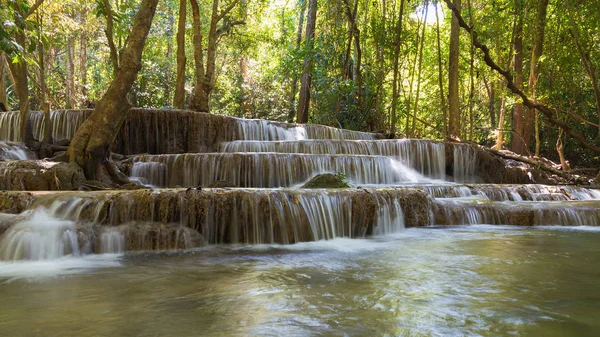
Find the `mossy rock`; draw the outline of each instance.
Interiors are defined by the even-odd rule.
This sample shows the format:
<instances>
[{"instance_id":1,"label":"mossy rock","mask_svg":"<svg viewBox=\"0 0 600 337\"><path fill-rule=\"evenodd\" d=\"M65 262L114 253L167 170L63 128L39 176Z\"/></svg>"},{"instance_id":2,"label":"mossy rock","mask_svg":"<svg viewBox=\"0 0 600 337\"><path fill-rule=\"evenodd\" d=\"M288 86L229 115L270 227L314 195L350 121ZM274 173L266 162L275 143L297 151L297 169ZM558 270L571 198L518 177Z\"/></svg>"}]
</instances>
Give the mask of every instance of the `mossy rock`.
<instances>
[{"instance_id":1,"label":"mossy rock","mask_svg":"<svg viewBox=\"0 0 600 337\"><path fill-rule=\"evenodd\" d=\"M234 184L225 180L218 180L209 185L208 188L233 188L238 187Z\"/></svg>"},{"instance_id":2,"label":"mossy rock","mask_svg":"<svg viewBox=\"0 0 600 337\"><path fill-rule=\"evenodd\" d=\"M301 187L303 188L348 188L350 187L344 176L341 174L332 174L329 173L325 174L320 174L316 176L309 180L306 184Z\"/></svg>"}]
</instances>

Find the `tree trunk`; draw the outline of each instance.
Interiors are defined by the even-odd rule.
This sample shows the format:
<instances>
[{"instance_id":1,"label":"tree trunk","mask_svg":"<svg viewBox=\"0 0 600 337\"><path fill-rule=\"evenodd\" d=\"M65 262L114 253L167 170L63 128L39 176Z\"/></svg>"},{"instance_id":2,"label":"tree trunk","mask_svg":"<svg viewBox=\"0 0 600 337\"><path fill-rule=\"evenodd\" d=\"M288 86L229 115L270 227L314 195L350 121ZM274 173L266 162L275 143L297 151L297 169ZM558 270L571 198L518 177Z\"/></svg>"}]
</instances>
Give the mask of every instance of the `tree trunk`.
<instances>
[{"instance_id":1,"label":"tree trunk","mask_svg":"<svg viewBox=\"0 0 600 337\"><path fill-rule=\"evenodd\" d=\"M194 23L194 40L196 72L196 80L194 92L190 106L191 109L202 112L209 112L210 95L214 86L218 30L217 32L217 24L237 5L237 0L232 1L227 8L219 13L219 0L213 0L212 5L212 11L210 24L208 34L208 39L206 61L206 66L204 67L203 63L202 44L200 16L197 0L190 0L192 8ZM240 24L244 21L231 23L227 27L231 28L233 24Z\"/></svg>"},{"instance_id":2,"label":"tree trunk","mask_svg":"<svg viewBox=\"0 0 600 337\"><path fill-rule=\"evenodd\" d=\"M87 13L88 7L85 5L83 5L80 14L80 24L83 28L80 36L79 55L79 59L78 63L79 69L79 74L80 94L83 101L87 101L87 53L88 37L86 25L87 25Z\"/></svg>"},{"instance_id":3,"label":"tree trunk","mask_svg":"<svg viewBox=\"0 0 600 337\"><path fill-rule=\"evenodd\" d=\"M449 136L453 138L460 138L460 127L459 94L459 39L460 27L456 16L453 12L451 25L450 44L449 75L449 125ZM454 0L453 4L460 12L461 0Z\"/></svg>"},{"instance_id":4,"label":"tree trunk","mask_svg":"<svg viewBox=\"0 0 600 337\"><path fill-rule=\"evenodd\" d=\"M75 162L83 168L87 179L96 179L99 167L106 162L109 152L109 148L119 131L128 114L130 105L127 99L127 95L134 83L141 66L142 53L157 6L158 0L143 0L134 18L133 25L128 43L123 54L120 68L103 96L97 104L96 108L92 114L78 130L74 136L68 151L71 162Z\"/></svg>"},{"instance_id":5,"label":"tree trunk","mask_svg":"<svg viewBox=\"0 0 600 337\"><path fill-rule=\"evenodd\" d=\"M310 100L310 90L312 77L313 61L313 57L312 52L314 48L314 44L317 9L317 0L309 0L308 16L305 37L305 55L299 100L297 110L297 117L296 119L298 123L307 123L308 121Z\"/></svg>"},{"instance_id":6,"label":"tree trunk","mask_svg":"<svg viewBox=\"0 0 600 337\"><path fill-rule=\"evenodd\" d=\"M249 101L249 93L246 89L247 84L249 80L248 65L248 60L246 56L241 56L239 61L240 69L240 81L241 103L242 117L249 117L250 108ZM251 116L254 117L256 116Z\"/></svg>"},{"instance_id":7,"label":"tree trunk","mask_svg":"<svg viewBox=\"0 0 600 337\"><path fill-rule=\"evenodd\" d=\"M392 98L391 115L391 127L390 129L391 137L396 137L397 112L398 99L399 95L398 88L400 80L399 67L399 61L400 47L403 23L403 14L404 10L405 0L400 0L400 11L396 29L396 34L394 42L393 72Z\"/></svg>"},{"instance_id":8,"label":"tree trunk","mask_svg":"<svg viewBox=\"0 0 600 337\"><path fill-rule=\"evenodd\" d=\"M173 44L173 33L175 20L171 4L166 3L167 9L167 25L166 29L167 41L167 53L166 58L167 64L165 72L165 83L163 89L163 105L167 105L171 100L170 98L172 85L171 84L173 79L172 72Z\"/></svg>"},{"instance_id":9,"label":"tree trunk","mask_svg":"<svg viewBox=\"0 0 600 337\"><path fill-rule=\"evenodd\" d=\"M513 48L514 48L514 61L513 70L515 75L514 82L518 89L522 89L523 77L523 20L523 0L515 0L515 28ZM512 137L512 143L511 147L513 152L523 155L527 152L525 149L522 139L523 133L523 104L518 101L518 95L516 95L517 101L514 106L513 115L513 125L514 133Z\"/></svg>"},{"instance_id":10,"label":"tree trunk","mask_svg":"<svg viewBox=\"0 0 600 337\"><path fill-rule=\"evenodd\" d=\"M472 35L469 53L469 82L468 111L469 125L468 140L473 142L474 136L474 118L473 114L474 104L474 95L475 91L474 84L474 47L472 43ZM471 1L467 0L468 11L469 15L469 25L473 26L472 12ZM493 127L494 123L490 126ZM502 133L499 134L502 135Z\"/></svg>"},{"instance_id":11,"label":"tree trunk","mask_svg":"<svg viewBox=\"0 0 600 337\"><path fill-rule=\"evenodd\" d=\"M203 55L200 14L199 6L197 0L190 0L192 10L193 22L193 39L194 53L195 75L195 84L194 91L190 105L190 109L200 111L201 101L203 98L204 92L201 84L204 79L205 75Z\"/></svg>"},{"instance_id":12,"label":"tree trunk","mask_svg":"<svg viewBox=\"0 0 600 337\"><path fill-rule=\"evenodd\" d=\"M436 26L437 52L438 64L438 82L440 93L440 108L442 112L443 122L443 133L445 139L448 136L447 113L445 98L444 88L443 83L443 70L441 49L440 34L440 30L437 0L435 4Z\"/></svg>"},{"instance_id":13,"label":"tree trunk","mask_svg":"<svg viewBox=\"0 0 600 337\"><path fill-rule=\"evenodd\" d=\"M186 0L180 0L178 28L176 39L177 39L177 64L176 85L173 102L173 107L176 109L183 109L185 100L185 74L186 66L185 43L186 10L187 10Z\"/></svg>"},{"instance_id":14,"label":"tree trunk","mask_svg":"<svg viewBox=\"0 0 600 337\"><path fill-rule=\"evenodd\" d=\"M20 128L20 135L23 142L26 146L31 147L33 144L33 131L32 124L29 118L29 98L28 75L28 70L26 60L20 60L16 63L12 62L8 62L15 84L14 91L16 92L19 103L19 107L21 123ZM24 32L21 30L16 34L15 38L18 44L22 46L25 46L26 37Z\"/></svg>"},{"instance_id":15,"label":"tree trunk","mask_svg":"<svg viewBox=\"0 0 600 337\"><path fill-rule=\"evenodd\" d=\"M296 94L298 83L298 77L295 73L290 91L289 101L289 105L288 122L293 124L296 113L295 108L295 104ZM302 40L302 34L305 18L306 6L304 0L299 0L300 11L298 25L297 29L296 48L296 52L300 51Z\"/></svg>"},{"instance_id":16,"label":"tree trunk","mask_svg":"<svg viewBox=\"0 0 600 337\"><path fill-rule=\"evenodd\" d=\"M109 0L103 0L104 7L105 7L107 23L105 33L107 40L110 52L110 57L113 68L113 75L115 76L120 66L119 57L117 49L114 42L114 33L113 35L114 24L112 10Z\"/></svg>"},{"instance_id":17,"label":"tree trunk","mask_svg":"<svg viewBox=\"0 0 600 337\"><path fill-rule=\"evenodd\" d=\"M413 138L415 134L416 123L418 111L421 85L421 79L423 58L423 54L425 35L426 25L426 21L428 13L429 6L429 1L427 0L425 2L425 12L423 16L423 24L420 43L419 52L418 68L417 83L416 96L414 106L414 112L413 117L412 124L409 134Z\"/></svg>"},{"instance_id":18,"label":"tree trunk","mask_svg":"<svg viewBox=\"0 0 600 337\"><path fill-rule=\"evenodd\" d=\"M536 92L538 79L540 72L539 60L543 52L543 48L548 0L538 0L537 5L537 13L535 22L534 39L530 66L529 85L529 91L534 102L536 99ZM536 117L536 109L531 108L527 108L525 115L525 122L523 134L524 146L529 149L530 141L534 131L534 124Z\"/></svg>"},{"instance_id":19,"label":"tree trunk","mask_svg":"<svg viewBox=\"0 0 600 337\"><path fill-rule=\"evenodd\" d=\"M505 96L502 96L500 104L500 110L498 126L496 138L496 143L494 147L494 148L498 150L502 150L503 149L504 139L504 132L505 110L505 104L506 100Z\"/></svg>"},{"instance_id":20,"label":"tree trunk","mask_svg":"<svg viewBox=\"0 0 600 337\"><path fill-rule=\"evenodd\" d=\"M9 110L7 99L6 76L5 67L4 54L0 52L0 112Z\"/></svg>"},{"instance_id":21,"label":"tree trunk","mask_svg":"<svg viewBox=\"0 0 600 337\"><path fill-rule=\"evenodd\" d=\"M72 109L76 107L75 77L75 59L74 55L75 45L75 37L69 37L67 41L67 70L66 74L67 94L67 107Z\"/></svg>"}]
</instances>

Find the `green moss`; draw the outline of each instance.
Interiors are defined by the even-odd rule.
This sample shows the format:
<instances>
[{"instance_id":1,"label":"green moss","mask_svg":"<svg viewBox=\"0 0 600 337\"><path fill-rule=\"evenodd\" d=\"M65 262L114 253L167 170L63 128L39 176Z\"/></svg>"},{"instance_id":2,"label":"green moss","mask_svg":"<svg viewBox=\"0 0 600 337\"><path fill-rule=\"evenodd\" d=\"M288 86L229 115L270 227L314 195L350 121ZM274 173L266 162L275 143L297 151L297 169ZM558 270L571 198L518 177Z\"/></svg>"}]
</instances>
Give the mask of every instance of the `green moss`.
<instances>
[{"instance_id":1,"label":"green moss","mask_svg":"<svg viewBox=\"0 0 600 337\"><path fill-rule=\"evenodd\" d=\"M334 174L326 173L328 174L320 174L314 177L308 182L301 188L348 188L350 187L344 174L340 174L342 173Z\"/></svg>"}]
</instances>

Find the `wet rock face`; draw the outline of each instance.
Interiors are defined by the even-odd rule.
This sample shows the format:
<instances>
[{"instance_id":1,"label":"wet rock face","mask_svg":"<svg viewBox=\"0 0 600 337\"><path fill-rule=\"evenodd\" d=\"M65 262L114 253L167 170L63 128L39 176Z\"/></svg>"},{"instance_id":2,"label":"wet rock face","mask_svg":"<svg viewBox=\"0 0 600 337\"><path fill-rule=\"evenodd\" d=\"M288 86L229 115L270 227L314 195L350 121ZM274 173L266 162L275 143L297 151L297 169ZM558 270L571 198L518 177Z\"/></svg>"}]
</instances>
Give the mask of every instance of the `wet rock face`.
<instances>
[{"instance_id":1,"label":"wet rock face","mask_svg":"<svg viewBox=\"0 0 600 337\"><path fill-rule=\"evenodd\" d=\"M7 190L40 191L75 190L85 181L84 173L76 163L63 163L43 161L27 161L0 162L0 189Z\"/></svg>"},{"instance_id":2,"label":"wet rock face","mask_svg":"<svg viewBox=\"0 0 600 337\"><path fill-rule=\"evenodd\" d=\"M317 175L311 179L305 184L301 187L304 188L310 189L321 188L348 188L350 187L344 175L340 174L334 174L329 173L325 174L321 174Z\"/></svg>"}]
</instances>

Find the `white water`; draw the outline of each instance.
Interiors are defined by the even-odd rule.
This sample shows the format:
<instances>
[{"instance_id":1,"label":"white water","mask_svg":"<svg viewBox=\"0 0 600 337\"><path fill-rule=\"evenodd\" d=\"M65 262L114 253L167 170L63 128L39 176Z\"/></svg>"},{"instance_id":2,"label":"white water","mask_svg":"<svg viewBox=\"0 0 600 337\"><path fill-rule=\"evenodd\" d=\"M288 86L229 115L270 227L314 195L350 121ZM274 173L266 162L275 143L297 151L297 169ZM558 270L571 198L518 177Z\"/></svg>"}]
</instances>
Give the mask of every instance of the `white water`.
<instances>
[{"instance_id":1,"label":"white water","mask_svg":"<svg viewBox=\"0 0 600 337\"><path fill-rule=\"evenodd\" d=\"M412 139L402 139L400 140L316 140L294 141L239 141L220 143L219 152L229 153L242 152L262 152L295 153L330 155L338 154L355 155L388 156L400 161L426 176L437 179L445 179L445 144L428 140Z\"/></svg>"},{"instance_id":2,"label":"white water","mask_svg":"<svg viewBox=\"0 0 600 337\"><path fill-rule=\"evenodd\" d=\"M238 187L273 188L294 186L303 183L318 174L327 173L344 173L354 184L382 184L431 182L432 181L398 160L381 156L343 156L267 153L211 153L207 154L159 155L146 155L133 157L134 162L154 163L156 164L135 164L130 174L132 178L154 186L167 187L181 186L186 187L207 186L219 180L224 180ZM166 179L163 173L163 164L166 168Z\"/></svg>"},{"instance_id":3,"label":"white water","mask_svg":"<svg viewBox=\"0 0 600 337\"><path fill-rule=\"evenodd\" d=\"M80 247L79 238L75 222L56 218L51 216L45 209L39 209L32 212L30 217L13 225L2 237L0 241L0 260L8 261L21 260L49 260L61 258L68 255L79 256L86 251L89 247Z\"/></svg>"},{"instance_id":4,"label":"white water","mask_svg":"<svg viewBox=\"0 0 600 337\"><path fill-rule=\"evenodd\" d=\"M17 143L0 141L0 161L23 160L34 159L34 157L25 147L23 143Z\"/></svg>"}]
</instances>

